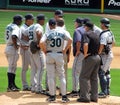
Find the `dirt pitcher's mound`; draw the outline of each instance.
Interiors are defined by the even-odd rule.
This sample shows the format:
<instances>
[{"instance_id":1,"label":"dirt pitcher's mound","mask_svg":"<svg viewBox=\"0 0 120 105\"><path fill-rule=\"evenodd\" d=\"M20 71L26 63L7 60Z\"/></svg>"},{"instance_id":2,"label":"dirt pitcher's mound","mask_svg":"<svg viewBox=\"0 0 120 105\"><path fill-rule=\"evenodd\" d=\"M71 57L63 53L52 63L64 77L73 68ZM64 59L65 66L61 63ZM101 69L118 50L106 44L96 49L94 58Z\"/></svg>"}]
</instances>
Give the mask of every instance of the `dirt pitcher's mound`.
<instances>
[{"instance_id":1,"label":"dirt pitcher's mound","mask_svg":"<svg viewBox=\"0 0 120 105\"><path fill-rule=\"evenodd\" d=\"M0 97L0 105L116 105L120 105L120 97L111 96L107 98L103 99L99 99L98 103L90 102L92 103L80 103L76 102L77 97L73 98L70 98L70 102L69 103L65 103L63 104L61 101L61 97L57 96L56 102L54 103L50 103L46 102L46 100L47 96L43 95L36 94L29 92L8 92L7 94L7 92L3 94L1 92Z\"/></svg>"}]
</instances>

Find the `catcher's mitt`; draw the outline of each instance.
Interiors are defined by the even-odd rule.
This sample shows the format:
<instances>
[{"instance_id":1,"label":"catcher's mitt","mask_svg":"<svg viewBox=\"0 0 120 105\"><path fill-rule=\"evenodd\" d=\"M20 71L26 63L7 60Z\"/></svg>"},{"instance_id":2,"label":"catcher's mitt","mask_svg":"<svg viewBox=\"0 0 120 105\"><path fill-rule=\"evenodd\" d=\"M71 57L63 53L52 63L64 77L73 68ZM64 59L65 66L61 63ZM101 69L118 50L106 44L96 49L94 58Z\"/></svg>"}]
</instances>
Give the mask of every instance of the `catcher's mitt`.
<instances>
[{"instance_id":1,"label":"catcher's mitt","mask_svg":"<svg viewBox=\"0 0 120 105\"><path fill-rule=\"evenodd\" d=\"M32 54L34 54L39 50L41 49L38 47L37 46L37 42L32 41L30 44L30 50Z\"/></svg>"}]
</instances>

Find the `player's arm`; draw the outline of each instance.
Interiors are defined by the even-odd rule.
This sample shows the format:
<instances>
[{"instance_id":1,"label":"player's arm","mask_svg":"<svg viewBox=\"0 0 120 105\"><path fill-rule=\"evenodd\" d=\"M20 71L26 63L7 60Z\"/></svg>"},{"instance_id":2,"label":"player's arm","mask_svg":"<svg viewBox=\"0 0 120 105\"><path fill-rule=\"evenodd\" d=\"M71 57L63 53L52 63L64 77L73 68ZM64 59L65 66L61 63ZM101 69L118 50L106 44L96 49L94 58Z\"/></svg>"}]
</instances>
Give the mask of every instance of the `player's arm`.
<instances>
[{"instance_id":1,"label":"player's arm","mask_svg":"<svg viewBox=\"0 0 120 105\"><path fill-rule=\"evenodd\" d=\"M17 44L17 36L16 35L12 35L12 39L14 46L15 49L18 49L19 47Z\"/></svg>"},{"instance_id":2,"label":"player's arm","mask_svg":"<svg viewBox=\"0 0 120 105\"><path fill-rule=\"evenodd\" d=\"M77 41L76 44L76 55L74 56L78 56L80 53L80 49L81 45L80 41Z\"/></svg>"},{"instance_id":3,"label":"player's arm","mask_svg":"<svg viewBox=\"0 0 120 105\"><path fill-rule=\"evenodd\" d=\"M99 49L98 54L101 54L104 48L104 44L100 44L100 45Z\"/></svg>"},{"instance_id":4,"label":"player's arm","mask_svg":"<svg viewBox=\"0 0 120 105\"><path fill-rule=\"evenodd\" d=\"M46 54L47 50L46 52L47 49L46 48L46 43L45 42L47 39L46 35L44 34L41 39L39 43L39 45L42 51Z\"/></svg>"},{"instance_id":5,"label":"player's arm","mask_svg":"<svg viewBox=\"0 0 120 105\"><path fill-rule=\"evenodd\" d=\"M39 44L40 41L42 36L42 32L38 31L36 32L37 38L38 47L40 47Z\"/></svg>"},{"instance_id":6,"label":"player's arm","mask_svg":"<svg viewBox=\"0 0 120 105\"><path fill-rule=\"evenodd\" d=\"M103 33L100 37L100 46L98 52L98 54L101 54L104 48L104 47L107 43L107 39Z\"/></svg>"},{"instance_id":7,"label":"player's arm","mask_svg":"<svg viewBox=\"0 0 120 105\"><path fill-rule=\"evenodd\" d=\"M76 47L75 45L76 49L76 53L75 56L78 56L80 53L81 42L82 34L81 36L81 31L75 30L74 34L76 38Z\"/></svg>"},{"instance_id":8,"label":"player's arm","mask_svg":"<svg viewBox=\"0 0 120 105\"><path fill-rule=\"evenodd\" d=\"M88 53L88 43L84 43L83 50L84 48L84 57L87 57L88 55L87 51Z\"/></svg>"},{"instance_id":9,"label":"player's arm","mask_svg":"<svg viewBox=\"0 0 120 105\"><path fill-rule=\"evenodd\" d=\"M63 51L64 55L70 47L72 43L72 39L70 38L67 40L68 42L64 50Z\"/></svg>"},{"instance_id":10,"label":"player's arm","mask_svg":"<svg viewBox=\"0 0 120 105\"><path fill-rule=\"evenodd\" d=\"M83 39L83 45L84 57L85 58L89 55L88 52L88 45L90 40L89 39L87 36L87 34L84 34Z\"/></svg>"},{"instance_id":11,"label":"player's arm","mask_svg":"<svg viewBox=\"0 0 120 105\"><path fill-rule=\"evenodd\" d=\"M63 51L64 54L66 54L67 51L70 51L68 57L70 56L70 52L71 52L71 44L72 44L72 39L69 32L68 31L65 31L65 40L67 40L67 44L65 48ZM68 59L69 59L69 58ZM68 61L69 61L69 60Z\"/></svg>"},{"instance_id":12,"label":"player's arm","mask_svg":"<svg viewBox=\"0 0 120 105\"><path fill-rule=\"evenodd\" d=\"M71 48L71 46L70 46L66 53L67 55L67 62L71 61L70 60Z\"/></svg>"}]
</instances>

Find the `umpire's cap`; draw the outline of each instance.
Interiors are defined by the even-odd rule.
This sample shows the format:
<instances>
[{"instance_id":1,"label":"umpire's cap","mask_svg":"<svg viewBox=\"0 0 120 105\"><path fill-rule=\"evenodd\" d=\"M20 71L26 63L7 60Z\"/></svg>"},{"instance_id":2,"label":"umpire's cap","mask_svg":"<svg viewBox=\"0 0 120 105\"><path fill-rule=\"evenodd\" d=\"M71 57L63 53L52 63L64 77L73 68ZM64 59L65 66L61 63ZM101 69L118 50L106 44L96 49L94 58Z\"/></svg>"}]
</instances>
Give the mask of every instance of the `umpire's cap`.
<instances>
[{"instance_id":1,"label":"umpire's cap","mask_svg":"<svg viewBox=\"0 0 120 105\"><path fill-rule=\"evenodd\" d=\"M54 14L60 17L63 17L63 11L58 9L59 10L56 10Z\"/></svg>"},{"instance_id":2,"label":"umpire's cap","mask_svg":"<svg viewBox=\"0 0 120 105\"><path fill-rule=\"evenodd\" d=\"M86 26L93 30L94 24L93 23L89 21L90 22L88 22L84 25Z\"/></svg>"},{"instance_id":3,"label":"umpire's cap","mask_svg":"<svg viewBox=\"0 0 120 105\"><path fill-rule=\"evenodd\" d=\"M35 18L38 20L45 20L45 15L44 14L40 14Z\"/></svg>"},{"instance_id":4,"label":"umpire's cap","mask_svg":"<svg viewBox=\"0 0 120 105\"><path fill-rule=\"evenodd\" d=\"M25 20L30 20L34 19L34 18L33 14L28 14L26 15L25 16Z\"/></svg>"},{"instance_id":5,"label":"umpire's cap","mask_svg":"<svg viewBox=\"0 0 120 105\"><path fill-rule=\"evenodd\" d=\"M79 17L75 19L74 22L76 22L82 24L83 23L83 19Z\"/></svg>"},{"instance_id":6,"label":"umpire's cap","mask_svg":"<svg viewBox=\"0 0 120 105\"><path fill-rule=\"evenodd\" d=\"M107 18L103 18L99 21L107 27L111 26L110 25L110 20Z\"/></svg>"},{"instance_id":7,"label":"umpire's cap","mask_svg":"<svg viewBox=\"0 0 120 105\"><path fill-rule=\"evenodd\" d=\"M90 21L91 21L90 18L84 18L83 20L83 24L85 24Z\"/></svg>"},{"instance_id":8,"label":"umpire's cap","mask_svg":"<svg viewBox=\"0 0 120 105\"><path fill-rule=\"evenodd\" d=\"M17 14L17 16L16 14L13 18L13 21L22 21L23 18L22 15Z\"/></svg>"},{"instance_id":9,"label":"umpire's cap","mask_svg":"<svg viewBox=\"0 0 120 105\"><path fill-rule=\"evenodd\" d=\"M49 25L54 26L56 25L56 20L53 18L52 17L49 21Z\"/></svg>"}]
</instances>

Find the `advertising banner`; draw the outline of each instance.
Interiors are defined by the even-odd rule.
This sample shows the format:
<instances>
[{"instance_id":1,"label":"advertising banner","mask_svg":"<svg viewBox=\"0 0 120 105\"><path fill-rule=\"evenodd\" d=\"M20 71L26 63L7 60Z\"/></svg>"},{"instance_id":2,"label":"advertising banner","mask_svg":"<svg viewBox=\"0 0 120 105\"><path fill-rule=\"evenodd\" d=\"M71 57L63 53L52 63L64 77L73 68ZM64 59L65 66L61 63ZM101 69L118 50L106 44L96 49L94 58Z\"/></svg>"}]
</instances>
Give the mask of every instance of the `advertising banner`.
<instances>
[{"instance_id":1,"label":"advertising banner","mask_svg":"<svg viewBox=\"0 0 120 105\"><path fill-rule=\"evenodd\" d=\"M9 4L7 5L11 5L26 6L35 6L39 7L37 6L42 7L52 7L67 8L75 8L80 9L78 8L89 9L100 9L101 5L101 0L9 0Z\"/></svg>"},{"instance_id":2,"label":"advertising banner","mask_svg":"<svg viewBox=\"0 0 120 105\"><path fill-rule=\"evenodd\" d=\"M104 8L106 9L113 10L119 10L120 12L120 0L104 0L105 4L104 2L105 6Z\"/></svg>"}]
</instances>

